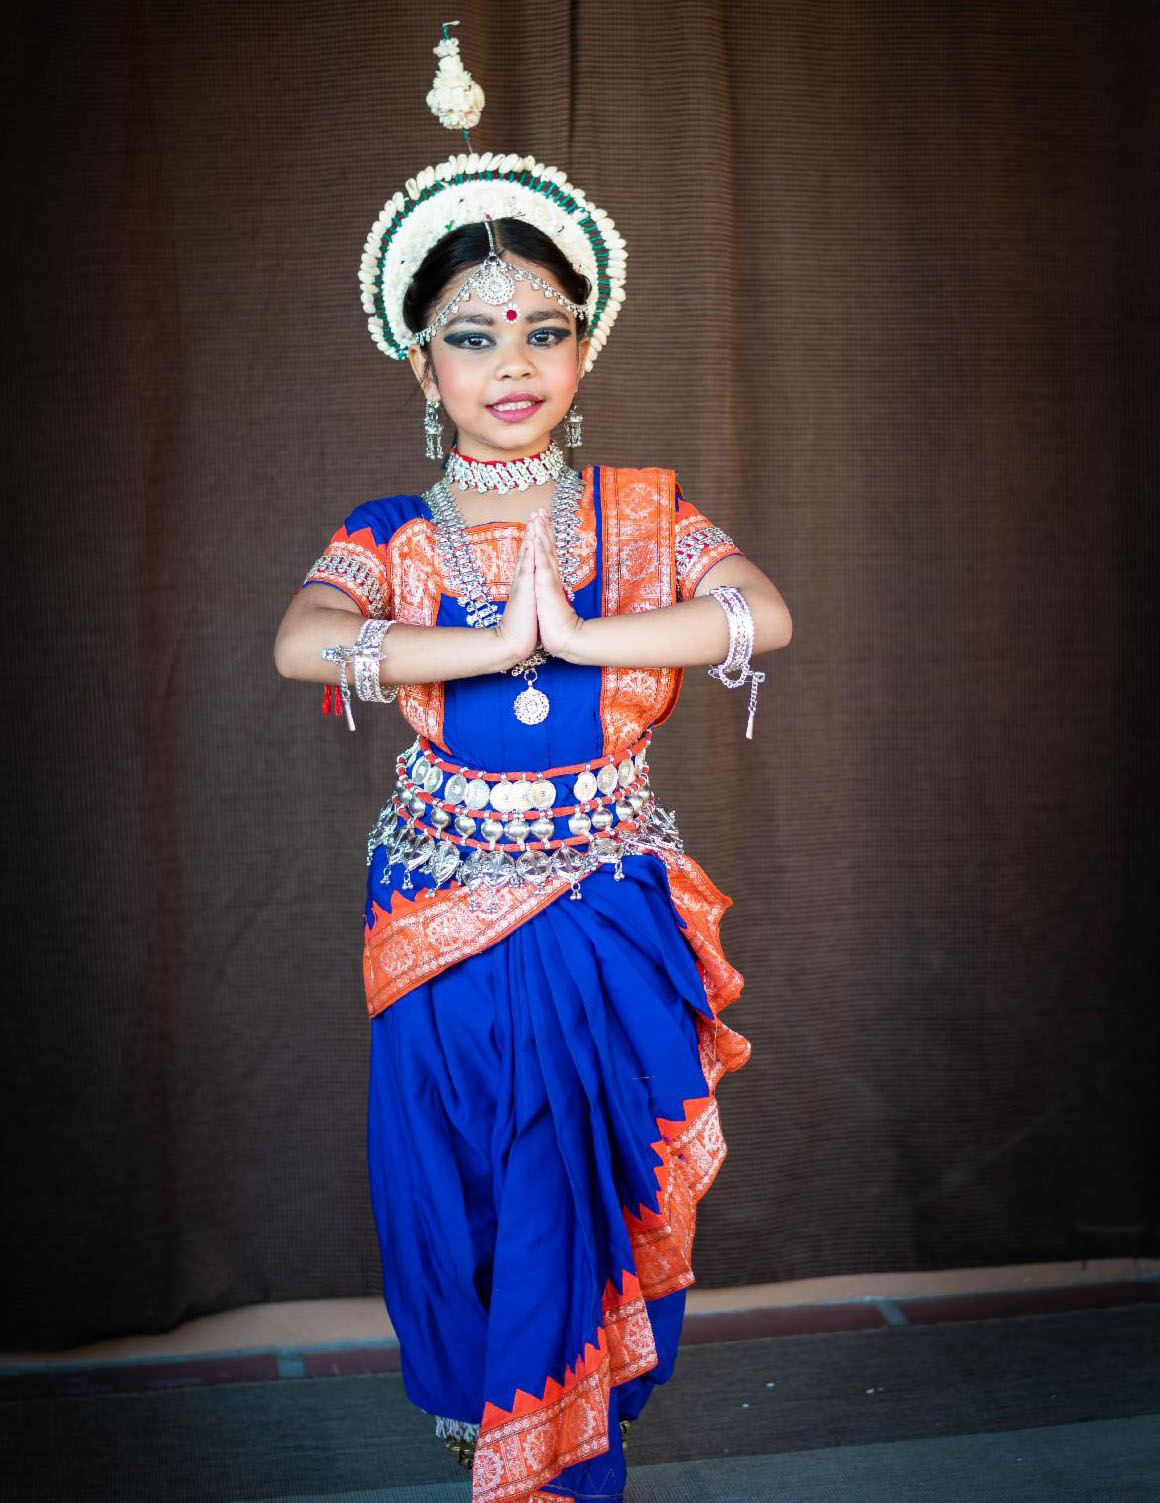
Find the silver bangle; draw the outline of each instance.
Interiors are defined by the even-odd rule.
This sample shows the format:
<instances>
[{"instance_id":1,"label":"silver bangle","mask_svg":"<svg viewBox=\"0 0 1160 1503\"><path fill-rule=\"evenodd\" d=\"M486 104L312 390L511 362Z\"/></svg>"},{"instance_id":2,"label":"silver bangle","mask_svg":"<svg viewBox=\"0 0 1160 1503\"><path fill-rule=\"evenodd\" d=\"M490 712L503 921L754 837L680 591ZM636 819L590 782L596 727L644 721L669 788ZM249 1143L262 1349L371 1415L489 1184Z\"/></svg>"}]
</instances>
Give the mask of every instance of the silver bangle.
<instances>
[{"instance_id":1,"label":"silver bangle","mask_svg":"<svg viewBox=\"0 0 1160 1503\"><path fill-rule=\"evenodd\" d=\"M383 637L395 622L393 618L367 618L361 625L355 642L352 646L339 645L322 649L322 659L339 664L339 692L343 709L350 731L356 729L351 706L351 697L347 665L354 664L355 688L359 698L365 702L392 703L397 696L397 686L384 690L381 684L380 675Z\"/></svg>"},{"instance_id":2,"label":"silver bangle","mask_svg":"<svg viewBox=\"0 0 1160 1503\"><path fill-rule=\"evenodd\" d=\"M729 647L723 662L709 669L709 673L730 688L739 687L746 681L753 642L752 614L744 597L735 587L718 586L708 592L716 598L726 615L729 631ZM732 673L740 675L731 680Z\"/></svg>"},{"instance_id":3,"label":"silver bangle","mask_svg":"<svg viewBox=\"0 0 1160 1503\"><path fill-rule=\"evenodd\" d=\"M725 659L719 664L709 668L707 673L730 689L742 687L747 681L751 682L746 737L751 740L756 707L757 689L766 677L763 672L752 669L750 665L754 636L752 613L744 596L735 587L719 586L707 591L718 601L725 613L729 629L729 646Z\"/></svg>"},{"instance_id":4,"label":"silver bangle","mask_svg":"<svg viewBox=\"0 0 1160 1503\"><path fill-rule=\"evenodd\" d=\"M388 690L383 688L380 676L384 638L390 627L395 623L393 618L370 618L361 625L355 644L355 687L359 697L363 702L392 703L397 696L397 686L391 686Z\"/></svg>"}]
</instances>

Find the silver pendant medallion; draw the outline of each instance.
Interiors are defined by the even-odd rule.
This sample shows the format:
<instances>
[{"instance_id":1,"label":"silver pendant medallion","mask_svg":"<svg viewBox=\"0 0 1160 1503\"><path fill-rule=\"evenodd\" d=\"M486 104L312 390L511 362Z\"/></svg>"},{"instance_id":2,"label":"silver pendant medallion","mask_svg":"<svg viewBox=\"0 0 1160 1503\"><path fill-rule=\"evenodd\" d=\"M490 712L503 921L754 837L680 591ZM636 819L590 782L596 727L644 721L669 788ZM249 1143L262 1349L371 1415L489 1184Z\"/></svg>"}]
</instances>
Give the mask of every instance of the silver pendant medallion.
<instances>
[{"instance_id":1,"label":"silver pendant medallion","mask_svg":"<svg viewBox=\"0 0 1160 1503\"><path fill-rule=\"evenodd\" d=\"M518 695L514 702L514 711L518 720L527 725L536 725L545 720L549 712L550 704L547 696L541 691L529 686Z\"/></svg>"},{"instance_id":2,"label":"silver pendant medallion","mask_svg":"<svg viewBox=\"0 0 1160 1503\"><path fill-rule=\"evenodd\" d=\"M513 785L505 776L492 786L490 792L490 804L493 809L502 813L506 813L512 810Z\"/></svg>"},{"instance_id":3,"label":"silver pendant medallion","mask_svg":"<svg viewBox=\"0 0 1160 1503\"><path fill-rule=\"evenodd\" d=\"M599 770L596 780L599 791L604 794L610 794L618 785L618 778L616 766L611 763L606 763Z\"/></svg>"},{"instance_id":4,"label":"silver pendant medallion","mask_svg":"<svg viewBox=\"0 0 1160 1503\"><path fill-rule=\"evenodd\" d=\"M493 306L498 306L512 302L515 291L514 280L501 261L489 257L475 277L474 286L479 298Z\"/></svg>"},{"instance_id":5,"label":"silver pendant medallion","mask_svg":"<svg viewBox=\"0 0 1160 1503\"><path fill-rule=\"evenodd\" d=\"M561 846L554 851L552 859L554 872L558 875L573 880L588 873L596 863L593 859L576 847Z\"/></svg>"},{"instance_id":6,"label":"silver pendant medallion","mask_svg":"<svg viewBox=\"0 0 1160 1503\"><path fill-rule=\"evenodd\" d=\"M410 871L420 871L426 867L434 853L436 843L428 837L422 837L409 851L404 858L404 865Z\"/></svg>"},{"instance_id":7,"label":"silver pendant medallion","mask_svg":"<svg viewBox=\"0 0 1160 1503\"><path fill-rule=\"evenodd\" d=\"M515 878L515 864L506 853L477 848L460 866L460 881L468 888L485 888L496 889L510 885Z\"/></svg>"},{"instance_id":8,"label":"silver pendant medallion","mask_svg":"<svg viewBox=\"0 0 1160 1503\"><path fill-rule=\"evenodd\" d=\"M464 792L463 800L468 809L482 811L487 807L490 797L490 787L483 779L476 778L469 781Z\"/></svg>"},{"instance_id":9,"label":"silver pendant medallion","mask_svg":"<svg viewBox=\"0 0 1160 1503\"><path fill-rule=\"evenodd\" d=\"M437 885L441 885L450 878L459 866L460 858L458 851L451 843L441 841L437 843L430 865L430 873Z\"/></svg>"},{"instance_id":10,"label":"silver pendant medallion","mask_svg":"<svg viewBox=\"0 0 1160 1503\"><path fill-rule=\"evenodd\" d=\"M551 779L537 779L531 785L531 799L533 807L539 810L545 810L553 807L555 800L555 785Z\"/></svg>"},{"instance_id":11,"label":"silver pendant medallion","mask_svg":"<svg viewBox=\"0 0 1160 1503\"><path fill-rule=\"evenodd\" d=\"M515 860L515 868L521 881L538 885L546 880L552 873L552 863L550 855L542 850L525 851Z\"/></svg>"}]
</instances>

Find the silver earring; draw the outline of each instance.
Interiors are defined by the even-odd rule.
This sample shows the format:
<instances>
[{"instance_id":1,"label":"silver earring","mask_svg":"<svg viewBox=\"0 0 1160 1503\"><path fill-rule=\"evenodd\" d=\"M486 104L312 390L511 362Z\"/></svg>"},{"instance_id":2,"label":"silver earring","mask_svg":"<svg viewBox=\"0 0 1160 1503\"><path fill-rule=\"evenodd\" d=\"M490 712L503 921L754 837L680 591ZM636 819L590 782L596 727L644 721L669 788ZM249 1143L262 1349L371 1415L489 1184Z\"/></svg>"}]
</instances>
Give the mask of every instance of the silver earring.
<instances>
[{"instance_id":1,"label":"silver earring","mask_svg":"<svg viewBox=\"0 0 1160 1503\"><path fill-rule=\"evenodd\" d=\"M569 448L582 447L582 430L583 416L576 410L574 401L566 416L566 428L565 443Z\"/></svg>"},{"instance_id":2,"label":"silver earring","mask_svg":"<svg viewBox=\"0 0 1160 1503\"><path fill-rule=\"evenodd\" d=\"M431 459L442 459L444 455L442 440L443 428L439 418L440 404L438 400L427 400L424 419L424 431L426 446L426 458Z\"/></svg>"}]
</instances>

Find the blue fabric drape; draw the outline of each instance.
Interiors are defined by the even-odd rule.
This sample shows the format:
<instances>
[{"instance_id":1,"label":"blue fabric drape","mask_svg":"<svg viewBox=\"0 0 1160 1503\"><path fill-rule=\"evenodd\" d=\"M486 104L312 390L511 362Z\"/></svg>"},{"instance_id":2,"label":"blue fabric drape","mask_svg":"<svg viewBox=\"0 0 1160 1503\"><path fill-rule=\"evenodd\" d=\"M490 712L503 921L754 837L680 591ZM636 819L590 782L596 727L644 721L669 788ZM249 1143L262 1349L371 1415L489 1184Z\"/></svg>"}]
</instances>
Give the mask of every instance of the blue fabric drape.
<instances>
[{"instance_id":1,"label":"blue fabric drape","mask_svg":"<svg viewBox=\"0 0 1160 1503\"><path fill-rule=\"evenodd\" d=\"M712 1016L691 950L682 936L662 863L652 856L626 860L623 882L603 868L584 880L582 901L559 899L502 940L421 985L373 1018L368 1133L371 1194L382 1255L385 1300L400 1341L403 1379L412 1402L429 1412L478 1423L486 1400L510 1409L517 1387L540 1396L549 1375L560 1382L600 1326L602 1291L635 1267L622 1210L657 1206L657 1118L681 1118L683 1101L709 1094L698 1056L694 1010ZM638 1414L653 1387L672 1375L684 1306L682 1291L648 1303L659 1360L656 1368L612 1390L608 1452L558 1474L552 1486L612 1500L624 1486L618 1419Z\"/></svg>"}]
</instances>

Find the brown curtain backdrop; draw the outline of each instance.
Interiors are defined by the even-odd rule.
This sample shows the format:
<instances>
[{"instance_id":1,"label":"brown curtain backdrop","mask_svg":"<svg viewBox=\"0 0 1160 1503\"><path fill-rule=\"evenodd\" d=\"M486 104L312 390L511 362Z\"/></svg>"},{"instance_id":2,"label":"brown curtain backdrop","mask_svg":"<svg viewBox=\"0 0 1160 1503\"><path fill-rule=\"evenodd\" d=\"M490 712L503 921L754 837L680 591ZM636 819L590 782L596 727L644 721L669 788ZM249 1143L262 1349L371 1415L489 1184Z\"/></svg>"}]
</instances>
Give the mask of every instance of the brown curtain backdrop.
<instances>
[{"instance_id":1,"label":"brown curtain backdrop","mask_svg":"<svg viewBox=\"0 0 1160 1503\"><path fill-rule=\"evenodd\" d=\"M565 170L617 219L629 242L629 302L583 393L586 462L666 465L781 587L796 620L791 648L770 658L753 742L743 739L744 703L695 670L654 751L654 782L678 812L689 849L734 901L723 934L748 983L728 1020L753 1040L752 1064L721 1089L729 1158L702 1208L695 1263L704 1287L818 1275L1158 1252L1155 1162L1157 374L1157 32L1152 5L1048 0L779 0L775 3L386 3L287 0L26 3L11 23L2 98L9 149L4 305L8 334L5 644L13 696L5 800L5 1344L48 1349L257 1301L370 1293L380 1286L363 1156L368 1029L359 971L364 840L409 735L395 710L363 711L356 737L319 715L317 692L276 678L270 652L283 605L339 520L359 501L429 484L414 383L367 338L355 278L364 237L382 203L414 170L459 148L424 109L440 20L458 13L465 58L489 96L476 148L529 151Z\"/></svg>"}]
</instances>

